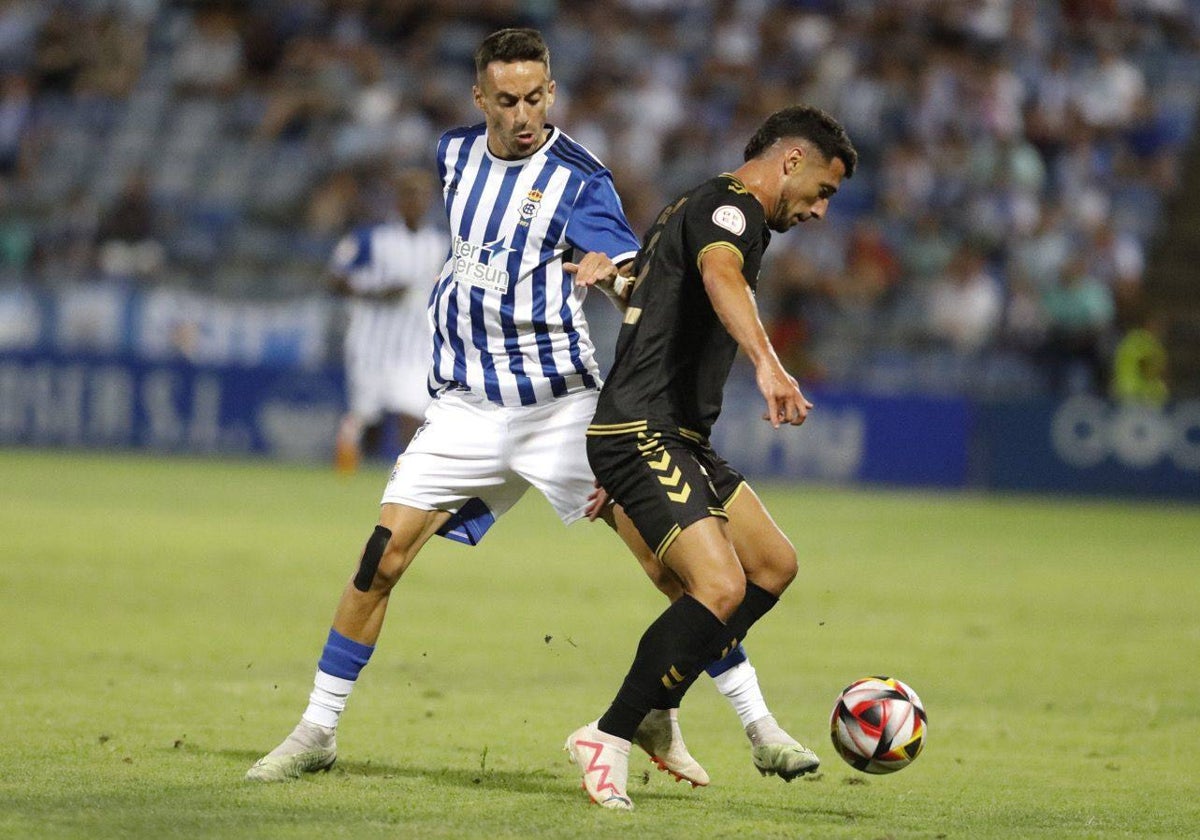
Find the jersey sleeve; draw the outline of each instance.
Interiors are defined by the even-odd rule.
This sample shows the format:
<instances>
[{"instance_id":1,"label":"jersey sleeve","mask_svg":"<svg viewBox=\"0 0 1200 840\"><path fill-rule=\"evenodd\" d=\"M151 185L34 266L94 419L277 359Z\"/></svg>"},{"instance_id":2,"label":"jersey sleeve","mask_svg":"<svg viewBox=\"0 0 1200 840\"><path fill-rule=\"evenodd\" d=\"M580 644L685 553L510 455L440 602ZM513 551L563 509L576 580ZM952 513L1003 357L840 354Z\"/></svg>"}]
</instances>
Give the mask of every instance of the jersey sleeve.
<instances>
[{"instance_id":1,"label":"jersey sleeve","mask_svg":"<svg viewBox=\"0 0 1200 840\"><path fill-rule=\"evenodd\" d=\"M614 263L621 263L635 256L640 244L626 218L609 171L603 168L590 177L581 190L575 202L565 230L565 238L570 246L585 252L598 252L606 254Z\"/></svg>"},{"instance_id":2,"label":"jersey sleeve","mask_svg":"<svg viewBox=\"0 0 1200 840\"><path fill-rule=\"evenodd\" d=\"M361 269L371 261L372 255L372 238L369 229L363 228L346 235L337 244L333 250L329 264L329 269L332 274L341 277L348 277Z\"/></svg>"},{"instance_id":3,"label":"jersey sleeve","mask_svg":"<svg viewBox=\"0 0 1200 840\"><path fill-rule=\"evenodd\" d=\"M704 254L715 248L726 248L734 252L743 264L752 250L760 246L764 220L761 207L755 198L738 185L731 183L724 189L708 192L693 199L685 208L685 244L694 265L698 266Z\"/></svg>"}]
</instances>

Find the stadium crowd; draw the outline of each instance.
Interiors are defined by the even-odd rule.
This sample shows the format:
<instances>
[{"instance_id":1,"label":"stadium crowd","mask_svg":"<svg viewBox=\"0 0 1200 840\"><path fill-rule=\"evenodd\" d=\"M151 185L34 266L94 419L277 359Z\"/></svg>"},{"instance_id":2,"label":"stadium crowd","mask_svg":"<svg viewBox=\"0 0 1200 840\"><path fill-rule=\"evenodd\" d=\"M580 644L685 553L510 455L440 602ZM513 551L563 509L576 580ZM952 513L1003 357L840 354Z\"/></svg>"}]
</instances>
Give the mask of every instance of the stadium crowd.
<instances>
[{"instance_id":1,"label":"stadium crowd","mask_svg":"<svg viewBox=\"0 0 1200 840\"><path fill-rule=\"evenodd\" d=\"M613 169L630 220L641 233L665 201L716 171L736 168L741 141L769 113L796 100L820 105L844 122L862 157L828 221L774 247L761 284L761 305L786 362L801 378L889 391L952 391L984 396L1104 389L1115 340L1142 320L1144 265L1192 128L1200 73L1200 5L1190 0L894 0L885 4L860 0L274 0L171 2L167 0L0 0L0 282L50 288L111 278L181 286L231 299L318 295L333 244L348 228L388 212L387 173L399 166L431 165L437 136L446 128L480 121L469 100L473 48L491 29L519 23L541 27L550 42L559 95L551 117Z\"/></svg>"}]
</instances>

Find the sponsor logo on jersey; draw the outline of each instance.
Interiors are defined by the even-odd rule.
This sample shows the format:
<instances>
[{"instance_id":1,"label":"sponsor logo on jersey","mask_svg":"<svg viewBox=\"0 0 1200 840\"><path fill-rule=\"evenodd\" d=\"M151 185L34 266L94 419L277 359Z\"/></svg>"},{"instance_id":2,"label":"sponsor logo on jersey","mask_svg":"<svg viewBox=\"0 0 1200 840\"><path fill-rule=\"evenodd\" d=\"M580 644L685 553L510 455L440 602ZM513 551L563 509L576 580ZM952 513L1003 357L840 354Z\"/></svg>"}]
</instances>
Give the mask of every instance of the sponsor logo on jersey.
<instances>
[{"instance_id":1,"label":"sponsor logo on jersey","mask_svg":"<svg viewBox=\"0 0 1200 840\"><path fill-rule=\"evenodd\" d=\"M453 275L456 282L465 283L480 288L503 293L507 291L510 277L503 264L507 253L512 250L503 245L502 241L478 245L456 235L453 242L452 253L453 261ZM490 264L494 259L498 265Z\"/></svg>"},{"instance_id":2,"label":"sponsor logo on jersey","mask_svg":"<svg viewBox=\"0 0 1200 840\"><path fill-rule=\"evenodd\" d=\"M714 211L712 218L713 223L722 228L728 230L736 235L741 235L746 227L746 219L741 210L732 205L722 205Z\"/></svg>"}]
</instances>

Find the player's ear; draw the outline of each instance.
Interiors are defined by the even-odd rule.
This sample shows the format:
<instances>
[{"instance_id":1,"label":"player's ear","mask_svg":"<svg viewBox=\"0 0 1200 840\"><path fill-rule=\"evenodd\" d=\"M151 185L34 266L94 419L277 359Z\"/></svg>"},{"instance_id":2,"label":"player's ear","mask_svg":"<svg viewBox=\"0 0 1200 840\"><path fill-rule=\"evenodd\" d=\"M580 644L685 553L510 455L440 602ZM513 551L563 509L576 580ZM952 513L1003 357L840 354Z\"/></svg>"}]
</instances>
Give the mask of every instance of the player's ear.
<instances>
[{"instance_id":1,"label":"player's ear","mask_svg":"<svg viewBox=\"0 0 1200 840\"><path fill-rule=\"evenodd\" d=\"M548 110L553 105L555 97L556 85L555 81L552 79L548 81L547 90L547 99L546 106Z\"/></svg>"},{"instance_id":2,"label":"player's ear","mask_svg":"<svg viewBox=\"0 0 1200 840\"><path fill-rule=\"evenodd\" d=\"M805 153L801 145L797 144L788 147L785 156L784 170L786 175L790 175L797 171L802 164Z\"/></svg>"},{"instance_id":3,"label":"player's ear","mask_svg":"<svg viewBox=\"0 0 1200 840\"><path fill-rule=\"evenodd\" d=\"M483 94L478 84L472 86L473 99L475 105L480 111L485 111Z\"/></svg>"}]
</instances>

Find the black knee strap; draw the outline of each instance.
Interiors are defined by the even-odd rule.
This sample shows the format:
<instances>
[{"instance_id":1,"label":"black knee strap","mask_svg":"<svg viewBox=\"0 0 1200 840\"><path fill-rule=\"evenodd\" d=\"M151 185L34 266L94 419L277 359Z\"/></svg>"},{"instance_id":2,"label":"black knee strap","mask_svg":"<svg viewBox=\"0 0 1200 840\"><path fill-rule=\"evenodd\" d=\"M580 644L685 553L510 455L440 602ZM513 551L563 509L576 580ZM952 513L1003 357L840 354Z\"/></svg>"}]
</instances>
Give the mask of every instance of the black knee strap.
<instances>
[{"instance_id":1,"label":"black knee strap","mask_svg":"<svg viewBox=\"0 0 1200 840\"><path fill-rule=\"evenodd\" d=\"M378 524L365 546L361 557L358 571L353 582L356 589L363 592L368 591L379 567L383 554L392 535L392 531Z\"/></svg>"}]
</instances>

